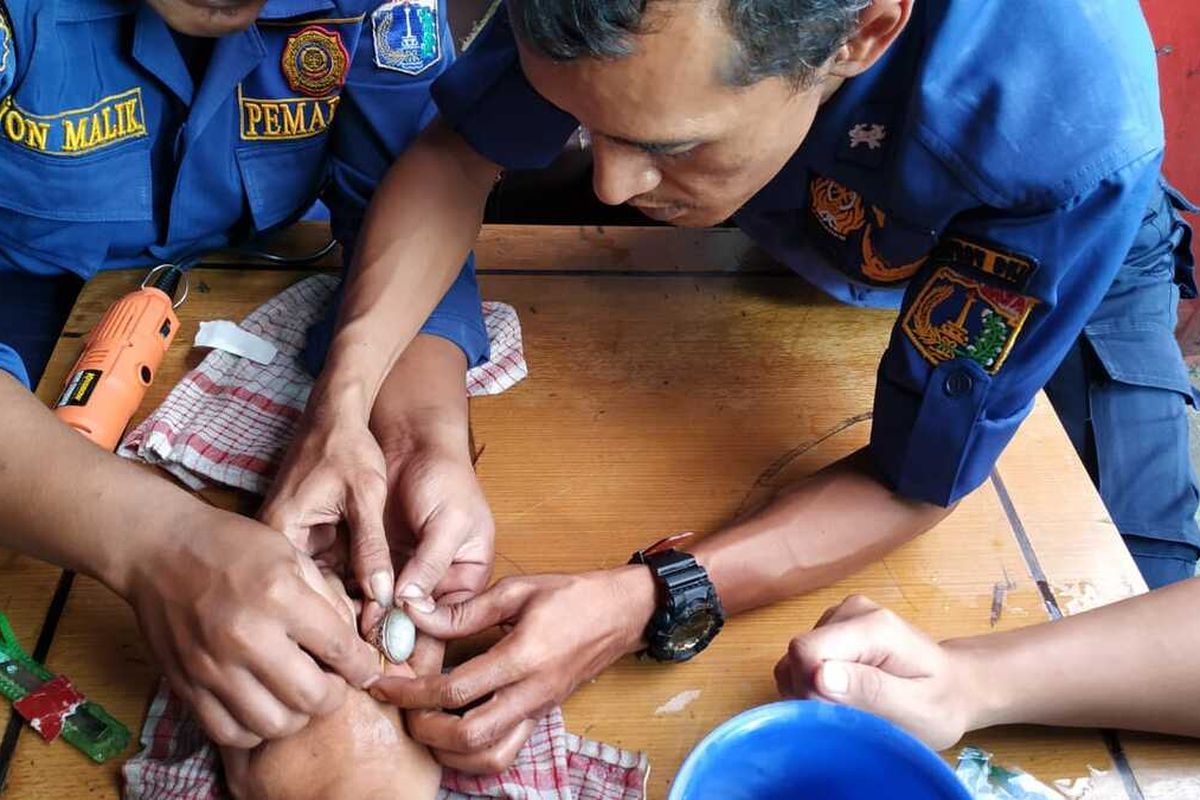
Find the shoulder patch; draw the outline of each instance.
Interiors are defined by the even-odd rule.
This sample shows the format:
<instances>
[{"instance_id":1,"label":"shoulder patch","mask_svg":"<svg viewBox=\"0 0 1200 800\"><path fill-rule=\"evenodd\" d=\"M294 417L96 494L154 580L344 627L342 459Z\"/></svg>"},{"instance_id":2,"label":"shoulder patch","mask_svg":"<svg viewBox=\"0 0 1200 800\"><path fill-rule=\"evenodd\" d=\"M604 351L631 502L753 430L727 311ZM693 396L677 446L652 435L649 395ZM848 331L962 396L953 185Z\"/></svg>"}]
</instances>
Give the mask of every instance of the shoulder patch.
<instances>
[{"instance_id":1,"label":"shoulder patch","mask_svg":"<svg viewBox=\"0 0 1200 800\"><path fill-rule=\"evenodd\" d=\"M902 318L901 326L904 333L924 359L934 366L958 358L970 358L994 376L1001 369L1031 311L1037 303L1035 299L973 280L947 267L939 267L921 288Z\"/></svg>"},{"instance_id":2,"label":"shoulder patch","mask_svg":"<svg viewBox=\"0 0 1200 800\"><path fill-rule=\"evenodd\" d=\"M10 26L2 3L0 3L0 97L4 97L11 88L15 79L16 67L16 57L11 26Z\"/></svg>"},{"instance_id":3,"label":"shoulder patch","mask_svg":"<svg viewBox=\"0 0 1200 800\"><path fill-rule=\"evenodd\" d=\"M381 68L397 71L412 76L418 75L441 60L441 47L438 0L392 0L382 4L372 14L372 22L376 65Z\"/></svg>"},{"instance_id":4,"label":"shoulder patch","mask_svg":"<svg viewBox=\"0 0 1200 800\"><path fill-rule=\"evenodd\" d=\"M984 241L953 235L942 238L931 255L933 264L960 270L982 273L1011 286L1018 291L1024 291L1032 277L1039 268L1039 262L1033 258Z\"/></svg>"},{"instance_id":5,"label":"shoulder patch","mask_svg":"<svg viewBox=\"0 0 1200 800\"><path fill-rule=\"evenodd\" d=\"M319 25L310 25L288 37L282 54L282 68L288 84L292 91L312 97L324 97L340 88L346 80L350 62L348 53L339 33L327 29Z\"/></svg>"},{"instance_id":6,"label":"shoulder patch","mask_svg":"<svg viewBox=\"0 0 1200 800\"><path fill-rule=\"evenodd\" d=\"M842 241L863 227L866 222L866 216L862 199L858 193L831 179L815 174L810 183L810 212L823 229L830 235Z\"/></svg>"}]
</instances>

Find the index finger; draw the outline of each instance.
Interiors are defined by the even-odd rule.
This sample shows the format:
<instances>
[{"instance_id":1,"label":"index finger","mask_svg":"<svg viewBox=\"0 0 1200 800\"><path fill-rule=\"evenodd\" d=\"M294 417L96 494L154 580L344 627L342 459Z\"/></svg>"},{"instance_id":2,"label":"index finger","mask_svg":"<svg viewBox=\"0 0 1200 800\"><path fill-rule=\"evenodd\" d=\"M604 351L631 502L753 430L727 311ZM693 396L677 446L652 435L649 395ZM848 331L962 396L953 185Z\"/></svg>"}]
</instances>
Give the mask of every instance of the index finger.
<instances>
[{"instance_id":1,"label":"index finger","mask_svg":"<svg viewBox=\"0 0 1200 800\"><path fill-rule=\"evenodd\" d=\"M372 694L383 697L386 701L403 708L432 708L455 709L461 708L524 677L525 671L518 662L509 639L504 639L490 650L464 663L447 674L426 674L413 679L397 678L383 678L372 687Z\"/></svg>"},{"instance_id":2,"label":"index finger","mask_svg":"<svg viewBox=\"0 0 1200 800\"><path fill-rule=\"evenodd\" d=\"M474 753L490 747L527 721L539 719L554 702L552 692L532 679L504 688L489 700L461 717L440 712L427 712L417 716L412 733L419 741L436 750L465 754Z\"/></svg>"},{"instance_id":3,"label":"index finger","mask_svg":"<svg viewBox=\"0 0 1200 800\"><path fill-rule=\"evenodd\" d=\"M354 626L346 622L326 599L302 582L301 590L295 600L288 605L289 616L287 627L290 636L302 647L339 674L351 685L362 688L370 686L381 675L378 652L359 636Z\"/></svg>"}]
</instances>

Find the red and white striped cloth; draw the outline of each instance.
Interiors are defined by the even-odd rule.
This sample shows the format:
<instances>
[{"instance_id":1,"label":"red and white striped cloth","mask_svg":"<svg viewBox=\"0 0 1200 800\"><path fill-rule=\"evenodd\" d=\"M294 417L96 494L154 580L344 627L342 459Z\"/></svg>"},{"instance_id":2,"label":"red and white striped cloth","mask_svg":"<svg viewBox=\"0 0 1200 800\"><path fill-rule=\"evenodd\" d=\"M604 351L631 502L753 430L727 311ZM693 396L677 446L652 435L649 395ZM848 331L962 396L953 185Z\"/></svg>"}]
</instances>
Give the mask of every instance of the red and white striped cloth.
<instances>
[{"instance_id":1,"label":"red and white striped cloth","mask_svg":"<svg viewBox=\"0 0 1200 800\"><path fill-rule=\"evenodd\" d=\"M445 769L437 800L475 800L479 798L512 798L516 800L642 800L649 771L646 754L626 751L566 733L560 709L555 709L541 721L509 770L494 776L471 776ZM219 751L206 738L184 704L170 692L164 680L151 705L141 734L142 751L124 765L124 800L226 800L229 796L221 781Z\"/></svg>"},{"instance_id":2,"label":"red and white striped cloth","mask_svg":"<svg viewBox=\"0 0 1200 800\"><path fill-rule=\"evenodd\" d=\"M278 351L272 362L265 365L215 349L174 387L162 405L126 436L117 453L160 466L195 490L209 481L261 494L265 493L291 439L314 383L299 361L309 327L322 318L336 290L339 279L329 275L316 275L296 283L254 311L241 324L242 328L273 343ZM490 341L491 359L467 372L466 389L471 396L500 394L527 376L519 321L514 308L499 302L483 302L484 319Z\"/></svg>"}]
</instances>

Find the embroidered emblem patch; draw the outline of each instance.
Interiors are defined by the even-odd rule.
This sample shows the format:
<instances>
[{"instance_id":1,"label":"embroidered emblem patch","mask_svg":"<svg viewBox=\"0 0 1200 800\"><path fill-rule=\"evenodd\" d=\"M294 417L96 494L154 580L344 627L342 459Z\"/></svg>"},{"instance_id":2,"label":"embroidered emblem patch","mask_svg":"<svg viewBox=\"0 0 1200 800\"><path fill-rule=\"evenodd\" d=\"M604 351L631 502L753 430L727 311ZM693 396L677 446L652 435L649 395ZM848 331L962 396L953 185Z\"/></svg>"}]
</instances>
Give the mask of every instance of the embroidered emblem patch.
<instances>
[{"instance_id":1,"label":"embroidered emblem patch","mask_svg":"<svg viewBox=\"0 0 1200 800\"><path fill-rule=\"evenodd\" d=\"M928 259L928 254L907 263L894 266L877 252L872 239L872 230L883 230L887 225L886 215L877 207L872 206L874 225L868 224L864 229L861 242L862 263L861 268L863 275L871 280L883 283L894 283L907 280L917 273Z\"/></svg>"},{"instance_id":2,"label":"embroidered emblem patch","mask_svg":"<svg viewBox=\"0 0 1200 800\"><path fill-rule=\"evenodd\" d=\"M312 97L326 96L344 84L349 66L349 56L339 34L317 25L311 25L288 37L282 54L282 68L288 84L293 91Z\"/></svg>"},{"instance_id":3,"label":"embroidered emblem patch","mask_svg":"<svg viewBox=\"0 0 1200 800\"><path fill-rule=\"evenodd\" d=\"M810 184L810 210L823 229L836 238L843 241L851 234L860 229L865 224L866 218L862 200L858 193L830 179L820 176L814 176Z\"/></svg>"},{"instance_id":4,"label":"embroidered emblem patch","mask_svg":"<svg viewBox=\"0 0 1200 800\"><path fill-rule=\"evenodd\" d=\"M441 46L438 21L438 0L393 0L383 4L372 13L372 21L375 51L375 62L378 67L398 71L411 76L419 75L441 59Z\"/></svg>"},{"instance_id":5,"label":"embroidered emblem patch","mask_svg":"<svg viewBox=\"0 0 1200 800\"><path fill-rule=\"evenodd\" d=\"M0 97L4 96L12 86L16 70L12 33L5 15L2 5L0 3Z\"/></svg>"},{"instance_id":6,"label":"embroidered emblem patch","mask_svg":"<svg viewBox=\"0 0 1200 800\"><path fill-rule=\"evenodd\" d=\"M876 150L882 147L887 134L885 126L878 124L857 124L849 130L850 149L865 145L868 150Z\"/></svg>"},{"instance_id":7,"label":"embroidered emblem patch","mask_svg":"<svg viewBox=\"0 0 1200 800\"><path fill-rule=\"evenodd\" d=\"M1030 279L1039 267L1039 263L1034 259L1015 252L999 248L992 244L959 236L950 236L942 239L933 253L934 263L962 269L971 269L991 276L1021 291L1026 289Z\"/></svg>"},{"instance_id":8,"label":"embroidered emblem patch","mask_svg":"<svg viewBox=\"0 0 1200 800\"><path fill-rule=\"evenodd\" d=\"M903 332L926 360L935 365L958 358L967 358L976 362L990 374L996 374L1003 365L1031 311L1038 301L1011 291L987 285L964 276L946 267L940 267L924 286L905 314L901 323Z\"/></svg>"}]
</instances>

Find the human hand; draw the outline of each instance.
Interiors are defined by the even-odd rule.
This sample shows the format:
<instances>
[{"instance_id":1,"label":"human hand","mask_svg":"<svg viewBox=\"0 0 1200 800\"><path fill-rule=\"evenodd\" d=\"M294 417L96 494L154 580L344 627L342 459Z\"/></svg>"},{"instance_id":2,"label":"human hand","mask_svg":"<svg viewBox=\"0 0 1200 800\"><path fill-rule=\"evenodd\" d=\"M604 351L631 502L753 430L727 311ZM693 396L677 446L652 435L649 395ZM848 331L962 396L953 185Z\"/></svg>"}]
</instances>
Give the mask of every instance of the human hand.
<instances>
[{"instance_id":1,"label":"human hand","mask_svg":"<svg viewBox=\"0 0 1200 800\"><path fill-rule=\"evenodd\" d=\"M465 448L460 451L431 435L399 445L388 445L385 449L390 488L386 522L393 558L399 570L396 582L395 602L407 602L414 607L432 611L434 600L463 601L485 589L493 569L495 528L492 515Z\"/></svg>"},{"instance_id":2,"label":"human hand","mask_svg":"<svg viewBox=\"0 0 1200 800\"><path fill-rule=\"evenodd\" d=\"M980 690L971 679L968 662L953 646L937 643L892 612L863 597L854 595L826 611L812 631L793 638L786 654L775 667L775 678L780 695L851 705L886 718L910 731L936 750L953 746L972 725L972 708Z\"/></svg>"},{"instance_id":3,"label":"human hand","mask_svg":"<svg viewBox=\"0 0 1200 800\"><path fill-rule=\"evenodd\" d=\"M441 640L461 639L500 624L512 628L492 649L445 674L426 674L413 680L385 678L372 687L371 694L400 706L427 711L409 716L412 736L430 747L441 763L466 771L495 773L509 765L541 716L618 658L641 647L643 632L655 608L655 590L652 575L643 565L575 575L553 575L505 578L477 597L457 604L439 604L431 614L412 609L412 618L420 630ZM492 694L491 698L459 717L440 709L460 709Z\"/></svg>"},{"instance_id":4,"label":"human hand","mask_svg":"<svg viewBox=\"0 0 1200 800\"><path fill-rule=\"evenodd\" d=\"M367 597L389 607L394 590L393 569L383 522L388 491L386 462L365 417L322 404L314 398L300 426L259 516L265 524L281 532L301 551L313 555L329 546L334 527L345 520L350 530L350 561L358 584Z\"/></svg>"},{"instance_id":5,"label":"human hand","mask_svg":"<svg viewBox=\"0 0 1200 800\"><path fill-rule=\"evenodd\" d=\"M174 691L191 705L210 737L219 744L249 749L263 740L284 737L304 727L312 716L329 713L344 701L348 683L365 688L379 676L378 653L360 638L329 599L323 579L313 562L277 533L250 519L205 507L181 516L174 531L157 539L162 545L138 558L121 592L135 609L142 631ZM325 672L324 664L338 674Z\"/></svg>"}]
</instances>

